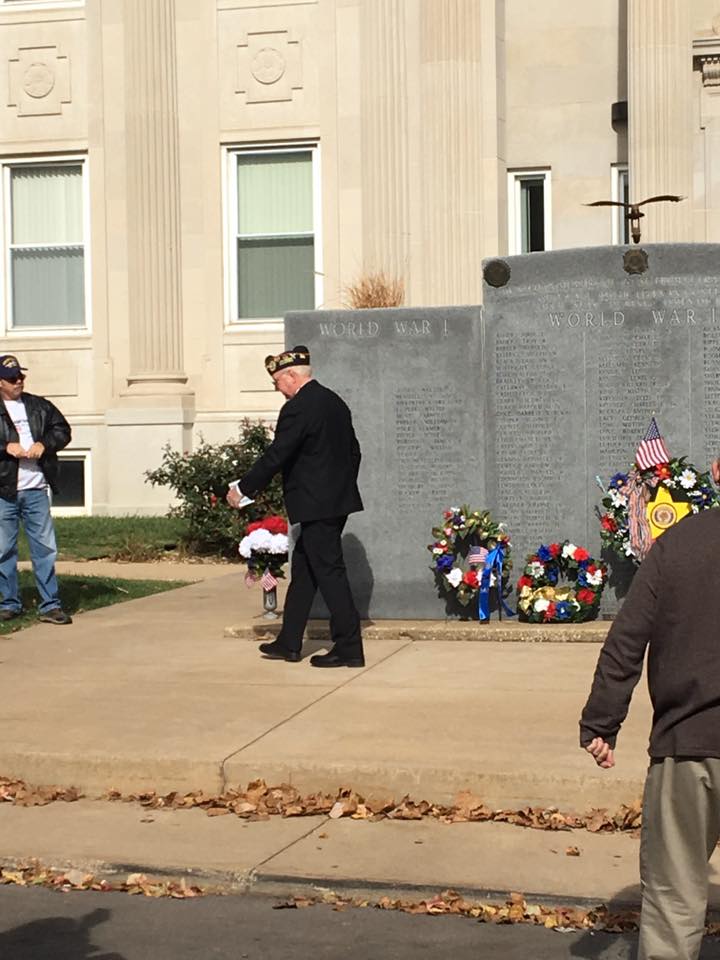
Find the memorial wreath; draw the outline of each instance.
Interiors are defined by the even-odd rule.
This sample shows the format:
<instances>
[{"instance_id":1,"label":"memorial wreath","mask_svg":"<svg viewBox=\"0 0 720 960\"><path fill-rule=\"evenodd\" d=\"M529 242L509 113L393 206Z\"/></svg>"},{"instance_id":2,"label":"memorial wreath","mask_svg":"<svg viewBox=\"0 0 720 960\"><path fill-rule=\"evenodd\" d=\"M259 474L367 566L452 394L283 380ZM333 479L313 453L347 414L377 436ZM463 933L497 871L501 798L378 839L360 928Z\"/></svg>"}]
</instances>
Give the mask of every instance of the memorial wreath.
<instances>
[{"instance_id":1,"label":"memorial wreath","mask_svg":"<svg viewBox=\"0 0 720 960\"><path fill-rule=\"evenodd\" d=\"M623 557L628 558L637 564L641 563L655 539L686 516L720 505L717 493L713 487L708 472L703 472L683 458L672 458L643 469L635 462L627 473L616 473L609 482L607 489L600 483L605 495L602 500L604 512L599 511L602 543Z\"/></svg>"},{"instance_id":2,"label":"memorial wreath","mask_svg":"<svg viewBox=\"0 0 720 960\"><path fill-rule=\"evenodd\" d=\"M530 622L566 622L577 623L593 619L597 616L600 599L606 578L606 569L604 565L594 560L585 549L567 540L540 546L537 552L528 556L522 575L517 582L518 604L522 618ZM563 586L561 580L567 581Z\"/></svg>"},{"instance_id":3,"label":"memorial wreath","mask_svg":"<svg viewBox=\"0 0 720 960\"><path fill-rule=\"evenodd\" d=\"M432 528L433 543L427 545L432 555L432 567L438 583L444 591L453 594L462 605L466 606L477 598L479 602L480 619L487 619L489 615L489 588L499 586L498 596L501 602L511 565L509 555L511 544L503 525L494 521L488 511L472 510L466 505L445 510L440 525ZM483 602L483 595L488 602Z\"/></svg>"}]
</instances>

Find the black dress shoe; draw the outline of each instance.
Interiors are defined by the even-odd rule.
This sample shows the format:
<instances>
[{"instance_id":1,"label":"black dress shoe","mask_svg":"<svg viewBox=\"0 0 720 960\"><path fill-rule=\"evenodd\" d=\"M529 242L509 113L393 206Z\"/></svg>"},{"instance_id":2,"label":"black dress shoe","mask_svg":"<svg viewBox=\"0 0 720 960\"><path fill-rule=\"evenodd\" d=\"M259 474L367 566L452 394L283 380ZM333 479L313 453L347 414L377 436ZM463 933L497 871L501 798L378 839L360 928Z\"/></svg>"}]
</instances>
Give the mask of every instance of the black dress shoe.
<instances>
[{"instance_id":1,"label":"black dress shoe","mask_svg":"<svg viewBox=\"0 0 720 960\"><path fill-rule=\"evenodd\" d=\"M291 651L286 648L276 640L275 641L262 643L258 646L260 651L266 658L284 660L290 662L299 662L301 659L301 653L298 651Z\"/></svg>"},{"instance_id":2,"label":"black dress shoe","mask_svg":"<svg viewBox=\"0 0 720 960\"><path fill-rule=\"evenodd\" d=\"M334 667L352 667L359 668L365 666L364 656L345 657L333 651L327 653L314 655L310 659L311 665L315 667L323 667L327 668Z\"/></svg>"}]
</instances>

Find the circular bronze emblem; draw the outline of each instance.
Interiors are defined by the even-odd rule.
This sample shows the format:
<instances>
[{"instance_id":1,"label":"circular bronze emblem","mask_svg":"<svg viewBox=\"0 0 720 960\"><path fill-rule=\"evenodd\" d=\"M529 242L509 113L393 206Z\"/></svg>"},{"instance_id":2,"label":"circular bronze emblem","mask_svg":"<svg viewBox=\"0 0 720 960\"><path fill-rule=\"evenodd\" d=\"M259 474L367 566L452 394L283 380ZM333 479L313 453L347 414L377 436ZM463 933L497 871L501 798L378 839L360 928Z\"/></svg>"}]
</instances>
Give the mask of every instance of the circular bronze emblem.
<instances>
[{"instance_id":1,"label":"circular bronze emblem","mask_svg":"<svg viewBox=\"0 0 720 960\"><path fill-rule=\"evenodd\" d=\"M504 260L496 259L489 262L485 267L483 272L484 280L490 285L494 287L500 287L505 285L509 281L511 274L510 266Z\"/></svg>"},{"instance_id":2,"label":"circular bronze emblem","mask_svg":"<svg viewBox=\"0 0 720 960\"><path fill-rule=\"evenodd\" d=\"M631 248L626 251L623 258L623 266L625 271L629 274L641 274L647 271L648 267L648 254L644 249L638 248Z\"/></svg>"},{"instance_id":3,"label":"circular bronze emblem","mask_svg":"<svg viewBox=\"0 0 720 960\"><path fill-rule=\"evenodd\" d=\"M650 514L651 522L660 529L664 530L674 525L678 519L676 508L673 504L665 502L657 505L651 509Z\"/></svg>"}]
</instances>

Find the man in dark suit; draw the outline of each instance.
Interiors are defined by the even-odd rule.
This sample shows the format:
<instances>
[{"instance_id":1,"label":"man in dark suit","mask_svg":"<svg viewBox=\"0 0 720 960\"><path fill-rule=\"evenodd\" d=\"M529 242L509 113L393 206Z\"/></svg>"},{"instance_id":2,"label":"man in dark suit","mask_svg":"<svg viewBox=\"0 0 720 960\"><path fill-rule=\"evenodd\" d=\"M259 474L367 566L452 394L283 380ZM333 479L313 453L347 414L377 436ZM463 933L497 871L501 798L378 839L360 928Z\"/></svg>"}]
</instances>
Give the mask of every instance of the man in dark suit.
<instances>
[{"instance_id":1,"label":"man in dark suit","mask_svg":"<svg viewBox=\"0 0 720 960\"><path fill-rule=\"evenodd\" d=\"M720 509L709 509L679 522L656 540L634 578L630 590L601 650L589 698L580 719L580 744L603 770L614 767L616 738L627 713L633 689L640 678L646 651L648 686L654 709L649 745L650 763L644 790L640 860L642 903L638 960L696 960L701 946L708 896L708 861L720 837L720 655L718 643L720 616ZM715 462L712 474L720 480L720 464Z\"/></svg>"},{"instance_id":2,"label":"man in dark suit","mask_svg":"<svg viewBox=\"0 0 720 960\"><path fill-rule=\"evenodd\" d=\"M319 590L330 612L330 628L333 647L330 652L310 657L314 667L364 667L364 658L359 616L351 592L342 551L341 536L349 514L364 509L356 483L361 456L348 407L339 396L313 379L308 347L296 346L292 350L266 358L265 365L277 388L287 399L279 415L274 440L266 451L228 494L227 499L232 506L240 507L242 495L252 497L266 487L277 472L282 471L284 496L290 523L300 523L301 531L292 554L291 577L285 603L282 629L274 642L260 644L260 650L266 657L296 662L300 660L303 635L315 594Z\"/></svg>"}]
</instances>

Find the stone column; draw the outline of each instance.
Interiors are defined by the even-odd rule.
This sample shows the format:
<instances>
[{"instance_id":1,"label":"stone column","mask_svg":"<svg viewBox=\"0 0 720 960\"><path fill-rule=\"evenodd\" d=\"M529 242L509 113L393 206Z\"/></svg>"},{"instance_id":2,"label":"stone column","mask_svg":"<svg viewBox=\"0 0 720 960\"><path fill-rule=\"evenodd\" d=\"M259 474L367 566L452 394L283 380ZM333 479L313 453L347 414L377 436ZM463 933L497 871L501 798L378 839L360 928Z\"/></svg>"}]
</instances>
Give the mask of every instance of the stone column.
<instances>
[{"instance_id":1,"label":"stone column","mask_svg":"<svg viewBox=\"0 0 720 960\"><path fill-rule=\"evenodd\" d=\"M404 21L405 0L367 0L362 11L362 177L364 269L369 272L384 271L389 275L408 281L409 270L408 155L408 120L407 57Z\"/></svg>"},{"instance_id":2,"label":"stone column","mask_svg":"<svg viewBox=\"0 0 720 960\"><path fill-rule=\"evenodd\" d=\"M685 0L628 0L628 85L630 198L634 203L658 194L678 194L688 198L678 204L667 202L647 205L641 225L642 241L689 241L691 237L692 215L692 111L688 108L692 101L692 40L689 3Z\"/></svg>"},{"instance_id":3,"label":"stone column","mask_svg":"<svg viewBox=\"0 0 720 960\"><path fill-rule=\"evenodd\" d=\"M497 253L498 221L496 199L499 192L496 33L496 5L479 0L422 0L420 46L422 118L422 235L424 300L433 304L482 302L482 257Z\"/></svg>"},{"instance_id":4,"label":"stone column","mask_svg":"<svg viewBox=\"0 0 720 960\"><path fill-rule=\"evenodd\" d=\"M405 279L407 304L479 303L482 295L481 257L497 253L497 240L506 230L499 214L504 207L504 165L501 161L498 81L504 0L364 0L362 11L362 149L363 257L365 269L382 269Z\"/></svg>"},{"instance_id":5,"label":"stone column","mask_svg":"<svg viewBox=\"0 0 720 960\"><path fill-rule=\"evenodd\" d=\"M123 0L125 42L128 251L128 276L130 363L128 385L132 394L151 395L184 392L187 378L183 370L181 290L181 263L175 32L174 0Z\"/></svg>"},{"instance_id":6,"label":"stone column","mask_svg":"<svg viewBox=\"0 0 720 960\"><path fill-rule=\"evenodd\" d=\"M700 133L701 155L698 159L699 180L702 186L698 193L698 206L697 239L709 242L720 242L720 41L704 43L697 52L701 69L699 73Z\"/></svg>"}]
</instances>

